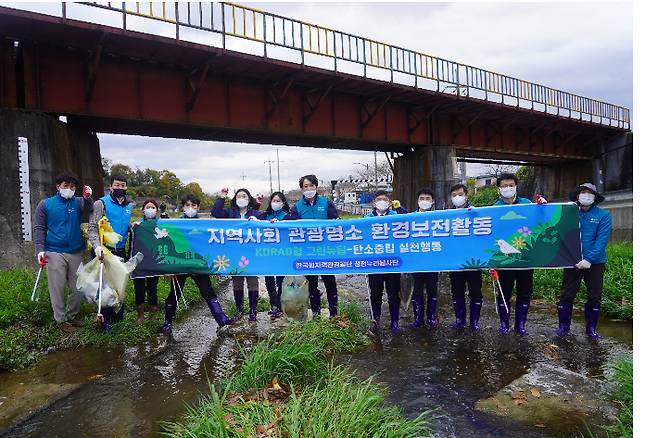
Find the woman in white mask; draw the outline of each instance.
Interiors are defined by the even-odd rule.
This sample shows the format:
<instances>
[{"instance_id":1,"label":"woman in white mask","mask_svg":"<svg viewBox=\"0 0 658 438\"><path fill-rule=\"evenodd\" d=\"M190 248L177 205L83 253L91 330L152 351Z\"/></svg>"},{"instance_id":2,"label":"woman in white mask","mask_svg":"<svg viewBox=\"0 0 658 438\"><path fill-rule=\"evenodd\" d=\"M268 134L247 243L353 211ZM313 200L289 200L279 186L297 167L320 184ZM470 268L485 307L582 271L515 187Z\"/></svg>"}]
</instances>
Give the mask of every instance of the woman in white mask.
<instances>
[{"instance_id":1,"label":"woman in white mask","mask_svg":"<svg viewBox=\"0 0 658 438\"><path fill-rule=\"evenodd\" d=\"M149 320L154 317L158 310L157 288L159 276L144 278L137 278L133 280L135 289L135 303L138 314L137 321L140 324L144 322L145 298L148 297L149 309ZM143 217L132 225L139 226L142 222L150 220L156 220L158 215L158 201L154 199L146 199L142 205L142 209Z\"/></svg>"},{"instance_id":2,"label":"woman in white mask","mask_svg":"<svg viewBox=\"0 0 658 438\"><path fill-rule=\"evenodd\" d=\"M243 188L238 189L230 203L230 207L224 208L228 193L227 187L220 190L220 196L212 207L211 214L214 218L255 220L264 218L264 212L259 211L256 200L247 189ZM233 289L235 302L239 318L244 314L244 283L247 282L249 309L249 321L254 323L257 319L257 307L259 286L258 281L258 276L232 276Z\"/></svg>"},{"instance_id":3,"label":"woman in white mask","mask_svg":"<svg viewBox=\"0 0 658 438\"><path fill-rule=\"evenodd\" d=\"M268 292L271 308L269 313L272 319L276 319L283 315L281 308L281 293L284 276L265 276L265 284ZM287 200L285 196L282 192L277 191L270 194L270 202L268 208L266 209L264 219L274 222L288 219L290 208Z\"/></svg>"},{"instance_id":4,"label":"woman in white mask","mask_svg":"<svg viewBox=\"0 0 658 438\"><path fill-rule=\"evenodd\" d=\"M425 325L425 290L427 295L427 325L431 328L437 327L438 323L436 316L438 288L438 272L423 272L419 273L413 273L414 283L412 298L414 321L410 326L412 328L419 328ZM414 213L421 213L434 210L435 198L434 192L428 188L423 188L417 192L417 200L418 208Z\"/></svg>"}]
</instances>

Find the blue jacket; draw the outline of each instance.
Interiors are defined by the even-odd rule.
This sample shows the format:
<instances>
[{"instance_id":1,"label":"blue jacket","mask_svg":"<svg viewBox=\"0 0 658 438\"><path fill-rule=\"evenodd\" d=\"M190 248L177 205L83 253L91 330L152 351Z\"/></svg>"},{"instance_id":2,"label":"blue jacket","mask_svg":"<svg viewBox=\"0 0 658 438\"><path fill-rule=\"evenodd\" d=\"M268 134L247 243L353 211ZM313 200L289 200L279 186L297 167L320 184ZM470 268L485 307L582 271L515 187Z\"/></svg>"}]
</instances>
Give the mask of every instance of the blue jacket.
<instances>
[{"instance_id":1,"label":"blue jacket","mask_svg":"<svg viewBox=\"0 0 658 438\"><path fill-rule=\"evenodd\" d=\"M315 201L312 206L304 196L291 208L290 215L290 219L336 219L340 217L334 204L327 197L315 195Z\"/></svg>"},{"instance_id":2,"label":"blue jacket","mask_svg":"<svg viewBox=\"0 0 658 438\"><path fill-rule=\"evenodd\" d=\"M211 215L216 218L235 219L241 219L240 209L236 207L232 207L224 208L225 202L225 198L218 198L211 210ZM254 216L259 219L262 219L265 213L251 208L249 208L246 212L244 219L246 219L251 216Z\"/></svg>"},{"instance_id":3,"label":"blue jacket","mask_svg":"<svg viewBox=\"0 0 658 438\"><path fill-rule=\"evenodd\" d=\"M378 213L377 215L376 209L374 209L367 214L363 216L366 217L378 217L380 216ZM391 215L395 215L399 214L394 210L396 209L389 208L389 209L385 215L383 215L381 216Z\"/></svg>"},{"instance_id":4,"label":"blue jacket","mask_svg":"<svg viewBox=\"0 0 658 438\"><path fill-rule=\"evenodd\" d=\"M606 263L607 259L605 249L611 234L612 220L610 213L594 205L587 211L579 210L579 218L583 258L593 264L597 264Z\"/></svg>"},{"instance_id":5,"label":"blue jacket","mask_svg":"<svg viewBox=\"0 0 658 438\"><path fill-rule=\"evenodd\" d=\"M265 213L263 219L268 220L276 219L280 221L285 220L289 217L289 213L282 209L280 210L267 212L269 211L263 212Z\"/></svg>"},{"instance_id":6,"label":"blue jacket","mask_svg":"<svg viewBox=\"0 0 658 438\"><path fill-rule=\"evenodd\" d=\"M99 199L103 201L105 214L108 219L113 230L122 236L122 240L117 244L116 249L124 248L128 239L128 232L131 224L132 204L127 198L124 198L123 204L119 204L109 193Z\"/></svg>"},{"instance_id":7,"label":"blue jacket","mask_svg":"<svg viewBox=\"0 0 658 438\"><path fill-rule=\"evenodd\" d=\"M526 198L520 197L517 196L515 200L512 205L515 204L530 204L533 202L532 201ZM500 198L492 205L507 205L502 198Z\"/></svg>"},{"instance_id":8,"label":"blue jacket","mask_svg":"<svg viewBox=\"0 0 658 438\"><path fill-rule=\"evenodd\" d=\"M42 201L37 208L35 223L35 245L37 252L44 251L63 253L75 253L81 251L84 247L84 241L80 227L83 202L82 198L74 197L65 200L58 193L53 196Z\"/></svg>"}]
</instances>

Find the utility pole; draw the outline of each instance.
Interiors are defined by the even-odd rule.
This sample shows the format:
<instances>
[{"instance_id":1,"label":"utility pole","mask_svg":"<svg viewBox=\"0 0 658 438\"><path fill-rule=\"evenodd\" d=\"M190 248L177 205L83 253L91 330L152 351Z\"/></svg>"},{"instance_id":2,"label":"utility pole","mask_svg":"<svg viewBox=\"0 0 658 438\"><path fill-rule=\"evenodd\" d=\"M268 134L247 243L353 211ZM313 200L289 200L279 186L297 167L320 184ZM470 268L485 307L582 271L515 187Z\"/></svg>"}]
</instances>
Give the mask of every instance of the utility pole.
<instances>
[{"instance_id":1,"label":"utility pole","mask_svg":"<svg viewBox=\"0 0 658 438\"><path fill-rule=\"evenodd\" d=\"M280 165L279 158L279 150L277 147L276 151L277 163L277 177L278 187L278 191L281 192L280 177L280 168L279 163Z\"/></svg>"},{"instance_id":2,"label":"utility pole","mask_svg":"<svg viewBox=\"0 0 658 438\"><path fill-rule=\"evenodd\" d=\"M245 182L246 176L246 175L244 171L243 171L241 175L242 180L243 184L243 187Z\"/></svg>"},{"instance_id":3,"label":"utility pole","mask_svg":"<svg viewBox=\"0 0 658 438\"><path fill-rule=\"evenodd\" d=\"M274 161L269 159L269 156L267 160L263 163L268 164L269 172L270 191L270 196L273 192L272 179L272 163L274 163Z\"/></svg>"},{"instance_id":4,"label":"utility pole","mask_svg":"<svg viewBox=\"0 0 658 438\"><path fill-rule=\"evenodd\" d=\"M379 190L378 189L378 184L377 177L378 173L377 166L377 153L378 152L374 151L374 171L375 187L375 191Z\"/></svg>"}]
</instances>

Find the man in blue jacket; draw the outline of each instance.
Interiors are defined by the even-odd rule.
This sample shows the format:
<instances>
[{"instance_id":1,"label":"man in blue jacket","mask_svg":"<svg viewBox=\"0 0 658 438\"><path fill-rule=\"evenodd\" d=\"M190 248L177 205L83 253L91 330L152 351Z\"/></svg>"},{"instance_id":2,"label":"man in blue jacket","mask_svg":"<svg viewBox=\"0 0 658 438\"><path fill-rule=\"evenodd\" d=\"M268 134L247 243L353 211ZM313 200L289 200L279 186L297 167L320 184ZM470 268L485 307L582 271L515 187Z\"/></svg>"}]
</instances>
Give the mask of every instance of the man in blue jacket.
<instances>
[{"instance_id":1,"label":"man in blue jacket","mask_svg":"<svg viewBox=\"0 0 658 438\"><path fill-rule=\"evenodd\" d=\"M302 198L291 208L290 212L289 219L293 220L302 219L338 219L339 215L335 205L327 197L317 195L318 180L315 175L305 175L300 178L299 185L303 192ZM336 279L334 275L321 275L322 279L325 286L330 316L333 317L338 314L338 296ZM309 298L312 312L314 316L320 315L321 298L318 286L318 275L307 275L309 290Z\"/></svg>"},{"instance_id":2,"label":"man in blue jacket","mask_svg":"<svg viewBox=\"0 0 658 438\"><path fill-rule=\"evenodd\" d=\"M109 193L104 196L95 202L92 214L89 221L89 230L88 237L96 256L100 258L103 252L99 238L98 225L99 220L104 216L106 216L114 232L120 234L122 238L115 248L108 248L111 253L127 261L126 245L131 224L132 200L128 197L127 192L128 185L126 176L120 174L110 175L110 180ZM117 313L111 308L102 308L101 312L103 316L102 328L105 333L109 333L111 329L111 324L123 319L123 305Z\"/></svg>"},{"instance_id":3,"label":"man in blue jacket","mask_svg":"<svg viewBox=\"0 0 658 438\"><path fill-rule=\"evenodd\" d=\"M57 193L53 196L39 202L35 212L34 239L38 262L42 267L48 265L47 274L50 299L55 321L64 332L72 332L83 326L83 321L77 318L80 306L80 295L76 288L77 270L82 261L82 254L85 244L80 227L82 214L88 214L92 209L91 187L83 186L83 199L74 196L79 180L76 175L70 172L65 172L57 176L55 181ZM68 282L69 292L66 304L64 298L64 287Z\"/></svg>"},{"instance_id":4,"label":"man in blue jacket","mask_svg":"<svg viewBox=\"0 0 658 438\"><path fill-rule=\"evenodd\" d=\"M596 189L593 183L584 183L577 187L569 196L570 200L576 202L579 207L579 218L583 259L572 268L564 269L560 297L557 305L559 325L556 335L564 336L569 332L570 328L573 306L573 302L581 283L584 278L587 291L587 302L585 306L586 334L593 340L599 340L601 336L596 331L600 307L606 260L606 246L611 234L612 220L608 211L601 209L597 205L605 199Z\"/></svg>"}]
</instances>

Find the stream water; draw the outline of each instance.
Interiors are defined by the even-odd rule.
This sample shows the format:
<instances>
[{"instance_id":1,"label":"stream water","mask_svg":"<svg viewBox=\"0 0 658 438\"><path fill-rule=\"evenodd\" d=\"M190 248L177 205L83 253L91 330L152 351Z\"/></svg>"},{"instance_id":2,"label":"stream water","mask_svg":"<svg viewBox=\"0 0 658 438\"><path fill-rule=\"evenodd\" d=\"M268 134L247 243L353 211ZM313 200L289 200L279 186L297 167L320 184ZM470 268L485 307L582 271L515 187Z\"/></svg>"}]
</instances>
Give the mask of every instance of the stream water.
<instances>
[{"instance_id":1,"label":"stream water","mask_svg":"<svg viewBox=\"0 0 658 438\"><path fill-rule=\"evenodd\" d=\"M431 422L435 437L503 436L520 437L572 436L583 429L583 419L560 417L541 428L521 424L496 415L479 412L473 407L479 399L488 397L525 373L533 364L548 361L542 350L549 342L558 345L561 353L557 363L566 369L602 379L605 364L609 359L632 351L632 324L625 322L601 321L600 332L606 339L598 344L587 341L583 332L582 317L575 316L572 335L563 341L552 337L556 322L554 313L539 309L531 311L528 324L531 336L523 338L513 335L501 336L496 333L497 318L492 306L485 306L481 322L482 332L476 335L469 331L453 332L446 328L451 313L447 296L441 296L440 314L447 317L438 330L405 330L401 335L391 335L387 327L387 307L385 303L381 335L366 350L354 355L340 356L339 361L347 363L360 375L367 377L375 374L377 381L388 387L390 401L400 406L407 415L413 416L432 408ZM231 372L235 362L238 339L216 331L216 326L205 305L198 305L175 328L173 339L158 338L141 346L122 350L84 350L59 352L48 356L34 368L9 374L0 374L0 405L12 402L12 397L28 397L39 388L69 385L61 398L49 402L40 410L18 410L0 419L0 436L40 437L101 436L152 436L161 430L160 422L174 420L184 413L186 404L194 404L201 394L207 393L208 381L217 381ZM363 277L342 278L338 286L345 294L367 306ZM266 334L270 328L269 318L262 312L257 324L246 330L253 334ZM408 324L411 318L405 315L403 323Z\"/></svg>"}]
</instances>

